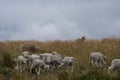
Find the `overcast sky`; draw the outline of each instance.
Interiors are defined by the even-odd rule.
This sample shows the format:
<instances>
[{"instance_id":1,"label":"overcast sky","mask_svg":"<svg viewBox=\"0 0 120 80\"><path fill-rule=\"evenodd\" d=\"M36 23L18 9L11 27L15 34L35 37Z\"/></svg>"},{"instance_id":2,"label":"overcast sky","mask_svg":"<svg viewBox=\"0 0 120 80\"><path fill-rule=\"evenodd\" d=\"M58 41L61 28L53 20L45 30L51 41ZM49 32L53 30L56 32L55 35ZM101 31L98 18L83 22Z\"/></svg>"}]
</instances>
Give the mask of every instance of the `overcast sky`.
<instances>
[{"instance_id":1,"label":"overcast sky","mask_svg":"<svg viewBox=\"0 0 120 80\"><path fill-rule=\"evenodd\" d=\"M0 39L1 41L6 40L38 40L42 41L51 40L69 40L79 38L83 36L86 36L87 38L98 39L109 37L120 37L120 0L0 0Z\"/></svg>"}]
</instances>

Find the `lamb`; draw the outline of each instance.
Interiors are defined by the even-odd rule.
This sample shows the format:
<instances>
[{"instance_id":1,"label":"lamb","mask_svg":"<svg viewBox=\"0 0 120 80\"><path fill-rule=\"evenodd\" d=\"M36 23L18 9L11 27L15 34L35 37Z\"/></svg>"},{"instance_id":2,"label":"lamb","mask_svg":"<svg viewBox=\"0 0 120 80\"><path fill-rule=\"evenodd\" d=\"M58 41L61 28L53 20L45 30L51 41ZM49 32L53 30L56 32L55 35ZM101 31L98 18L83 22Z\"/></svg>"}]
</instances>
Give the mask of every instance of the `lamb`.
<instances>
[{"instance_id":1,"label":"lamb","mask_svg":"<svg viewBox=\"0 0 120 80\"><path fill-rule=\"evenodd\" d=\"M99 52L92 52L91 54L90 52L89 61L90 65L92 65L93 67L94 63L96 67L102 67L104 63L105 66L106 64L105 60L108 58Z\"/></svg>"},{"instance_id":2,"label":"lamb","mask_svg":"<svg viewBox=\"0 0 120 80\"><path fill-rule=\"evenodd\" d=\"M38 75L40 75L41 70L45 69L49 69L51 67L48 65L46 65L44 61L39 59L35 59L32 64L30 70L30 74L31 74L33 69L35 69L35 73Z\"/></svg>"},{"instance_id":3,"label":"lamb","mask_svg":"<svg viewBox=\"0 0 120 80\"><path fill-rule=\"evenodd\" d=\"M24 56L27 60L28 61L28 65L30 65L33 61L35 59L39 59L40 58L39 55L35 54L29 55L30 54L25 54Z\"/></svg>"},{"instance_id":4,"label":"lamb","mask_svg":"<svg viewBox=\"0 0 120 80\"><path fill-rule=\"evenodd\" d=\"M18 56L16 60L15 60L17 64L15 68L17 70L20 72L22 72L23 71L25 66L23 66L27 63L27 59L20 55L21 56Z\"/></svg>"},{"instance_id":5,"label":"lamb","mask_svg":"<svg viewBox=\"0 0 120 80\"><path fill-rule=\"evenodd\" d=\"M43 61L47 60L48 56L49 58L54 54L48 53L44 53L39 55L41 60L45 60Z\"/></svg>"},{"instance_id":6,"label":"lamb","mask_svg":"<svg viewBox=\"0 0 120 80\"><path fill-rule=\"evenodd\" d=\"M74 58L72 57L64 57L63 62L67 64L65 65L69 64L67 65L72 65Z\"/></svg>"},{"instance_id":7,"label":"lamb","mask_svg":"<svg viewBox=\"0 0 120 80\"><path fill-rule=\"evenodd\" d=\"M61 64L62 59L61 55L56 52L51 52L53 53L48 53L40 54L40 59L44 61L45 63L50 65L50 68L55 67L53 68L57 68L57 66Z\"/></svg>"},{"instance_id":8,"label":"lamb","mask_svg":"<svg viewBox=\"0 0 120 80\"><path fill-rule=\"evenodd\" d=\"M62 58L60 54L56 53L54 55L54 52L50 59L50 63L51 67L57 68L61 63L62 62Z\"/></svg>"},{"instance_id":9,"label":"lamb","mask_svg":"<svg viewBox=\"0 0 120 80\"><path fill-rule=\"evenodd\" d=\"M116 73L119 68L120 70L120 59L113 59L111 63L111 65L108 69L108 73L109 75L114 74L112 75L116 76Z\"/></svg>"},{"instance_id":10,"label":"lamb","mask_svg":"<svg viewBox=\"0 0 120 80\"><path fill-rule=\"evenodd\" d=\"M61 65L59 65L59 68L65 66L63 67L67 67L66 68L71 70L72 73L73 71L73 69L74 57L69 57L68 56L64 57L64 59L62 61Z\"/></svg>"}]
</instances>

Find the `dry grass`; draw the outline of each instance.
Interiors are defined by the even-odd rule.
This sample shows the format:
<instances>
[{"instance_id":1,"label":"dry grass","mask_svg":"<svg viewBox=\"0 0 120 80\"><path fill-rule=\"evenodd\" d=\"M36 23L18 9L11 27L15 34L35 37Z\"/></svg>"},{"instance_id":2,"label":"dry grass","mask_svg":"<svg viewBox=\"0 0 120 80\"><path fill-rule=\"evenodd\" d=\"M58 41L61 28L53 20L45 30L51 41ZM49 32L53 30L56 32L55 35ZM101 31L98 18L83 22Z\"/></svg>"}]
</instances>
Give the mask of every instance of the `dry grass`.
<instances>
[{"instance_id":1,"label":"dry grass","mask_svg":"<svg viewBox=\"0 0 120 80\"><path fill-rule=\"evenodd\" d=\"M83 41L80 39L76 39L78 40L70 41L61 41L57 40L55 41L41 42L37 41L10 41L0 42L0 80L40 80L38 79L43 80L119 80L120 78L120 76L114 77L109 77L111 76L107 75L107 67L109 66L106 66L102 68L96 69L98 68L92 68L88 63L88 59L89 53L95 51L99 51L108 56L107 64L110 65L111 60L115 58L120 58L120 39L105 39L98 41L100 40L89 40ZM26 43L31 43L37 45L40 49L40 51L36 53L39 54L45 52L51 52L56 51L62 55L63 56L72 56L76 58L74 66L74 71L73 73L65 71L66 70L56 70L52 72L48 72L43 74L39 76L33 75L35 74L31 75L27 72L29 71L22 72L24 73L19 73L13 69L14 63L13 59L21 53L20 48L20 46ZM120 75L120 73L118 73L119 75Z\"/></svg>"}]
</instances>

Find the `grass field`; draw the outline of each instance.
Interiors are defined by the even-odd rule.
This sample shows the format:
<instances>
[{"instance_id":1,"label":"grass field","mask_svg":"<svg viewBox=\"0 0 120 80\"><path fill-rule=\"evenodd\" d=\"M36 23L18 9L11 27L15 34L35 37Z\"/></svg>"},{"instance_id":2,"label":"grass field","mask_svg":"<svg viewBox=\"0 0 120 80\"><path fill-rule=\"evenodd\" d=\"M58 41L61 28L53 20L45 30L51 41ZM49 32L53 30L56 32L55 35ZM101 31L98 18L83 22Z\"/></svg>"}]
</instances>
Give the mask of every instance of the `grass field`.
<instances>
[{"instance_id":1,"label":"grass field","mask_svg":"<svg viewBox=\"0 0 120 80\"><path fill-rule=\"evenodd\" d=\"M120 39L112 38L111 39L93 40L88 40L84 41L80 39L75 40L71 41L58 41L60 40L52 41L43 42L35 41L8 41L0 42L0 80L120 80L120 71L118 71L118 73L116 77L112 76L109 76L107 73L107 69L111 62L113 58L120 58ZM39 76L34 75L36 74L30 75L28 71L27 71L20 73L19 73L16 71L14 69L15 64L13 60L16 57L21 53L20 48L21 45L25 43L33 43L37 45L40 49L38 53L37 51L36 54L40 54L40 53L57 51L59 53L64 57L65 56L71 56L75 57L74 71L73 72L69 72L65 70L55 70L51 72L47 72ZM108 56L107 64L108 65L101 68L94 68L90 66L88 62L89 54L91 52L95 52L93 51L98 51L102 53L107 56Z\"/></svg>"}]
</instances>

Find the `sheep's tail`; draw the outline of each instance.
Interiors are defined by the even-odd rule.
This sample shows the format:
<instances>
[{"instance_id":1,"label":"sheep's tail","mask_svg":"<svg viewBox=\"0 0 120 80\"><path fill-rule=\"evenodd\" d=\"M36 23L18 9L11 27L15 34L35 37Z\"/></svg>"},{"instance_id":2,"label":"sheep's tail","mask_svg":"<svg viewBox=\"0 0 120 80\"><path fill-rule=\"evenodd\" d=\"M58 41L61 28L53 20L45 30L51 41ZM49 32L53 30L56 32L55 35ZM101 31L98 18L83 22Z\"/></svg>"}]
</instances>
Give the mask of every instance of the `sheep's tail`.
<instances>
[{"instance_id":1,"label":"sheep's tail","mask_svg":"<svg viewBox=\"0 0 120 80\"><path fill-rule=\"evenodd\" d=\"M106 60L108 57L107 56L103 56L104 59Z\"/></svg>"}]
</instances>

